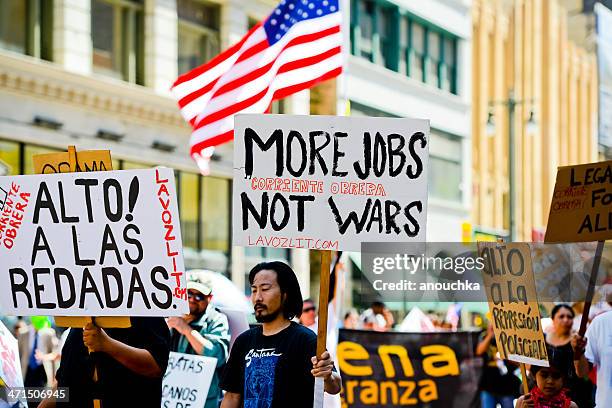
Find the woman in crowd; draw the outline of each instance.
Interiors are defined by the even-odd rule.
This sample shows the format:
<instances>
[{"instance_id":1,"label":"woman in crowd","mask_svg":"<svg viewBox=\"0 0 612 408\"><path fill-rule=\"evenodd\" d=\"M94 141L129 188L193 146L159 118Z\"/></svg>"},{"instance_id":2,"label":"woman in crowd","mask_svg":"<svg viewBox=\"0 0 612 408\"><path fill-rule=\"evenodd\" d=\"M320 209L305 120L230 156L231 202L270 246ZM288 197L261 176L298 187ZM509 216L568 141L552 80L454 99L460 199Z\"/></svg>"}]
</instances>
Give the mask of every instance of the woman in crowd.
<instances>
[{"instance_id":1,"label":"woman in crowd","mask_svg":"<svg viewBox=\"0 0 612 408\"><path fill-rule=\"evenodd\" d=\"M580 378L576 373L574 365L574 351L572 343L572 339L574 335L572 331L573 322L575 315L574 311L568 304L558 304L551 310L551 317L553 322L552 329L546 336L546 341L555 356L557 363L559 369L564 370L564 374L567 378L567 385L569 389L569 397L581 408L589 408L594 406L592 398L592 384L588 378ZM583 357L575 355L578 359Z\"/></svg>"}]
</instances>

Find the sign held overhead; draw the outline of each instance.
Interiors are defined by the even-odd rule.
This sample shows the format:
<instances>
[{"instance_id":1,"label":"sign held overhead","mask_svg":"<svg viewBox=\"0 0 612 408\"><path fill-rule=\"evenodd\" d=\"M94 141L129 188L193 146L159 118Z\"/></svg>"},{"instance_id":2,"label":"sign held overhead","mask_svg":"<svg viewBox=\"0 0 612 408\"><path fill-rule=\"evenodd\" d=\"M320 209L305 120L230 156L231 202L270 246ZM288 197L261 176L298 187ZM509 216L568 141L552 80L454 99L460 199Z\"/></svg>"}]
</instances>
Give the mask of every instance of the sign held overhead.
<instances>
[{"instance_id":1,"label":"sign held overhead","mask_svg":"<svg viewBox=\"0 0 612 408\"><path fill-rule=\"evenodd\" d=\"M390 242L425 241L428 164L429 121L413 119L317 116L265 115L237 115L235 129L234 168L233 245L359 251L361 242Z\"/></svg>"},{"instance_id":2,"label":"sign held overhead","mask_svg":"<svg viewBox=\"0 0 612 408\"><path fill-rule=\"evenodd\" d=\"M165 168L141 170L0 177L0 185L7 193L0 205L0 301L7 313L17 315L104 316L158 316L179 315L187 312L186 291L179 218L173 171Z\"/></svg>"}]
</instances>

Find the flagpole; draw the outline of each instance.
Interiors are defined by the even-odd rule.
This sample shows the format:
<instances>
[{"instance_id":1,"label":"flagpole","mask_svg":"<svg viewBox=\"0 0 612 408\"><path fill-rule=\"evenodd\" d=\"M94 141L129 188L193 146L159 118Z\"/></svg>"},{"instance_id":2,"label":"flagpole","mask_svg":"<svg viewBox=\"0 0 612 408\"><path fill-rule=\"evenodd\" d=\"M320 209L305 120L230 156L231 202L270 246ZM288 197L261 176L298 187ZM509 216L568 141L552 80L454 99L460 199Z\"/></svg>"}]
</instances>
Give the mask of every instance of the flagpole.
<instances>
[{"instance_id":1,"label":"flagpole","mask_svg":"<svg viewBox=\"0 0 612 408\"><path fill-rule=\"evenodd\" d=\"M338 76L336 89L338 97L336 111L338 116L349 116L350 112L350 107L348 93L348 80L349 66L350 44L350 0L340 0L340 9L342 16L342 24L341 28L342 36L342 55L343 65L342 74Z\"/></svg>"}]
</instances>

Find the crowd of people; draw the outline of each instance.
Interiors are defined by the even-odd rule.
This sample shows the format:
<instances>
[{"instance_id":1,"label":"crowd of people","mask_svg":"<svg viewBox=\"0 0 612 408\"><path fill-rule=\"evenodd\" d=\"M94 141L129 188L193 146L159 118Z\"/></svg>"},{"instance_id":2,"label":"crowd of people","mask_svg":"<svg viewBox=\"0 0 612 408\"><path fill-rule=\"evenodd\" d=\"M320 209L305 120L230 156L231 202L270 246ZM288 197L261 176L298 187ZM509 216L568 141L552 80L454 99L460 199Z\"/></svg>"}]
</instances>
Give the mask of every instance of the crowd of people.
<instances>
[{"instance_id":1,"label":"crowd of people","mask_svg":"<svg viewBox=\"0 0 612 408\"><path fill-rule=\"evenodd\" d=\"M518 364L500 359L493 333L493 322L489 322L487 330L483 332L476 349L476 354L484 358L485 368L480 383L480 407L485 408L512 408L516 399L516 408L547 407L555 407L568 408L572 407L587 408L612 406L612 312L604 312L594 318L590 324L584 336L580 336L575 329L576 312L569 304L557 304L551 309L550 318L553 324L544 332L550 366L542 367L534 365L530 367L528 380L530 392L521 396L521 381L518 376ZM607 303L612 307L612 301Z\"/></svg>"},{"instance_id":2,"label":"crowd of people","mask_svg":"<svg viewBox=\"0 0 612 408\"><path fill-rule=\"evenodd\" d=\"M39 404L32 402L30 407L88 407L93 399L100 399L104 407L122 407L129 401L137 401L139 406L159 406L162 396L162 382L170 351L214 357L217 363L204 408L312 406L314 378L322 377L327 395L337 395L341 389L341 379L334 363L335 351L333 346L321 356L316 356L317 306L311 298L303 300L296 275L289 266L281 262L266 262L253 267L249 275L254 316L258 324L238 336L230 348L231 334L227 316L215 307L212 301L214 294L211 282L197 274L189 274L187 286L189 315L164 319L152 317L131 317L131 328L103 329L90 322L84 328L71 328L59 333L48 317L36 316L11 322L19 345L20 361L26 387L70 387L69 403L48 399ZM477 402L482 408L541 407L583 408L612 406L612 312L605 312L594 318L583 337L575 331L577 316L572 306L558 303L550 312L551 325L545 332L550 367L529 366L530 392L521 396L521 381L517 363L500 360L491 321L481 335L474 354L483 358L484 369L480 384L480 398ZM360 314L354 309L348 310L336 327L387 332L395 327L394 316L382 302L375 302Z\"/></svg>"}]
</instances>

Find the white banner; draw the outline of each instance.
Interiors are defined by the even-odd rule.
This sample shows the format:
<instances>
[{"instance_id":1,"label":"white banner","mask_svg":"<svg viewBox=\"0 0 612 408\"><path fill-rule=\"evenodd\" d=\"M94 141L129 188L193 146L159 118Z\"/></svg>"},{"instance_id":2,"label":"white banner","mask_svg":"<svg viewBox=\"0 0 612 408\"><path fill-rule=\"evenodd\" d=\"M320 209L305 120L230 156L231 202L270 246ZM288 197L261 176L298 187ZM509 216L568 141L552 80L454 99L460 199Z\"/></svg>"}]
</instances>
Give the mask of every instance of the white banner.
<instances>
[{"instance_id":1,"label":"white banner","mask_svg":"<svg viewBox=\"0 0 612 408\"><path fill-rule=\"evenodd\" d=\"M265 115L238 115L235 120L234 147L233 218L233 245L245 246L360 251L361 242L388 242L425 241L428 165L429 121L413 119L318 116Z\"/></svg>"},{"instance_id":2,"label":"white banner","mask_svg":"<svg viewBox=\"0 0 612 408\"><path fill-rule=\"evenodd\" d=\"M216 367L217 359L210 357L171 352L169 358L167 370L164 376L162 390L162 408L200 408L204 406L209 389Z\"/></svg>"},{"instance_id":3,"label":"white banner","mask_svg":"<svg viewBox=\"0 0 612 408\"><path fill-rule=\"evenodd\" d=\"M173 169L158 169L0 177L0 301L5 312L14 315L110 316L163 316L180 315L188 312L180 227Z\"/></svg>"}]
</instances>

